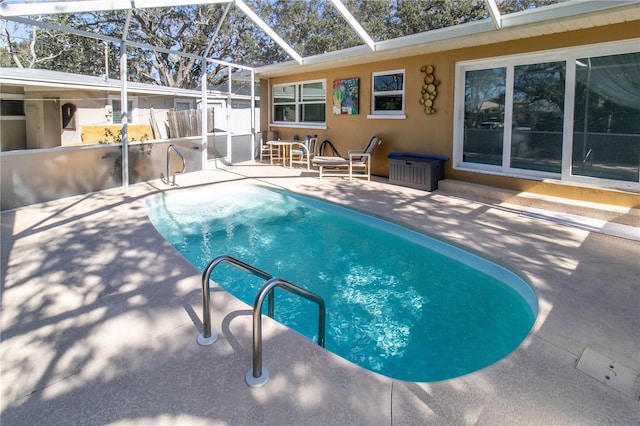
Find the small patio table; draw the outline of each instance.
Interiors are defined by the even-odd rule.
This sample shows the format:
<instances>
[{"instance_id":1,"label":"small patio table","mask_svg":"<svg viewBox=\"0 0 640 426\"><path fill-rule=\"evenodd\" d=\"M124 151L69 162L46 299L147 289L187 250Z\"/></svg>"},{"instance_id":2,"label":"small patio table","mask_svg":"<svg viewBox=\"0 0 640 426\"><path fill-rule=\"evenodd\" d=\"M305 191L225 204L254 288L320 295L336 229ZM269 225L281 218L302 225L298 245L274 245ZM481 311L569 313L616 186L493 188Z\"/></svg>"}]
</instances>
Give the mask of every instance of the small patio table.
<instances>
[{"instance_id":1,"label":"small patio table","mask_svg":"<svg viewBox=\"0 0 640 426\"><path fill-rule=\"evenodd\" d=\"M281 159L283 166L286 166L288 156L289 168L292 168L293 160L292 151L294 147L297 149L301 149L306 152L308 149L305 144L297 140L273 140L266 143L269 147L270 164L273 164L274 156L274 151L277 149L278 154L277 159ZM299 163L306 163L308 171L310 167L308 159L308 152L304 156L307 160Z\"/></svg>"}]
</instances>

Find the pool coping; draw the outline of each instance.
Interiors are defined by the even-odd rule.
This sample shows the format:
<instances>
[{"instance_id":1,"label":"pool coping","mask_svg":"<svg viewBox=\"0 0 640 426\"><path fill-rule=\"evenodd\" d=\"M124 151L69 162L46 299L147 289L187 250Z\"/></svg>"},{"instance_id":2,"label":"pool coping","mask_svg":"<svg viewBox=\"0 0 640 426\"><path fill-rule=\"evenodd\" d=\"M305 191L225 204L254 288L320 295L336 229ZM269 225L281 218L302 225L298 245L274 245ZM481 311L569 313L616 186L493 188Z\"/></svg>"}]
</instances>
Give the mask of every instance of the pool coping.
<instances>
[{"instance_id":1,"label":"pool coping","mask_svg":"<svg viewBox=\"0 0 640 426\"><path fill-rule=\"evenodd\" d=\"M577 360L587 347L639 372L640 324L636 309L640 305L639 268L634 262L640 255L640 243L523 216L512 206L474 200L440 190L429 192L390 185L381 178L369 183L319 179L312 173L273 166L249 165L224 171L208 171L179 176L180 188L170 188L156 181L2 213L2 420L10 424L151 424L567 424L638 423L639 402L574 368ZM199 273L161 238L146 218L144 202L151 197L189 187L201 187L218 182L258 182L322 198L400 221L481 252L521 271L533 284L541 310L532 332L514 352L494 365L459 378L433 383L413 383L390 379L364 370L326 351L273 321L265 320L265 363L272 377L265 387L251 390L243 381L251 362L250 308L217 288L212 289L213 324L221 340L204 349L196 344L201 312Z\"/></svg>"}]
</instances>

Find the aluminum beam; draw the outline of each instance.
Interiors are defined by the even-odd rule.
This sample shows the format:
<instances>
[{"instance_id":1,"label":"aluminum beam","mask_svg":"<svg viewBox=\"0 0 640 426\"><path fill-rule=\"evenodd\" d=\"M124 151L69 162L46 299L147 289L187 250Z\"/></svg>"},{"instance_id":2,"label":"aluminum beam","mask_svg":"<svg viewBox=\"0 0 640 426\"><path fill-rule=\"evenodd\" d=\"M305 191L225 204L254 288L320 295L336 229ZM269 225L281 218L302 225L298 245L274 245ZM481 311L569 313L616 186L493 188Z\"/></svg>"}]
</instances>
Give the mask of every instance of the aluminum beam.
<instances>
[{"instance_id":1,"label":"aluminum beam","mask_svg":"<svg viewBox=\"0 0 640 426\"><path fill-rule=\"evenodd\" d=\"M133 11L132 9L129 9L126 17L125 22L122 33L122 40L125 41L127 40L131 22L131 19Z\"/></svg>"},{"instance_id":2,"label":"aluminum beam","mask_svg":"<svg viewBox=\"0 0 640 426\"><path fill-rule=\"evenodd\" d=\"M120 93L121 111L122 115L121 120L121 132L122 154L121 160L122 162L122 187L129 187L129 154L128 150L129 146L128 135L128 127L130 111L128 109L128 91L127 87L128 83L127 78L127 52L125 40L123 40L120 45L120 75L121 89Z\"/></svg>"},{"instance_id":3,"label":"aluminum beam","mask_svg":"<svg viewBox=\"0 0 640 426\"><path fill-rule=\"evenodd\" d=\"M342 2L341 0L331 0L335 8L341 13L343 17L347 22L356 32L365 43L372 51L376 51L376 44L373 40L360 24L358 20L356 20L350 12Z\"/></svg>"},{"instance_id":4,"label":"aluminum beam","mask_svg":"<svg viewBox=\"0 0 640 426\"><path fill-rule=\"evenodd\" d=\"M17 16L49 15L52 14L77 13L113 10L123 10L132 8L132 0L110 0L106 1L98 0L88 0L86 1L75 1L63 2L59 1L53 2L41 2L37 4L29 3L22 3L18 4L14 3L9 4L5 3L0 3L0 16L4 17Z\"/></svg>"},{"instance_id":5,"label":"aluminum beam","mask_svg":"<svg viewBox=\"0 0 640 426\"><path fill-rule=\"evenodd\" d=\"M208 57L210 52L222 26L226 18L231 7L232 3L229 3L225 8L216 28L213 34L209 37L209 42L203 54L204 57Z\"/></svg>"},{"instance_id":6,"label":"aluminum beam","mask_svg":"<svg viewBox=\"0 0 640 426\"><path fill-rule=\"evenodd\" d=\"M271 28L266 23L245 3L241 0L234 0L234 4L250 18L255 23L266 33L298 63L302 65L303 61L301 56L287 43Z\"/></svg>"},{"instance_id":7,"label":"aluminum beam","mask_svg":"<svg viewBox=\"0 0 640 426\"><path fill-rule=\"evenodd\" d=\"M11 17L10 20L16 22L27 25L31 25L37 27L65 32L76 35L106 41L114 44L118 44L123 40L118 38L99 34L82 30L79 30L69 27L48 23L27 18L15 17ZM202 59L202 56L164 48L144 43L135 42L130 40L125 40L128 46L171 54L183 57L198 59ZM242 69L251 70L254 68L245 65L241 65L216 59L206 58L208 62L216 63L225 66L231 66Z\"/></svg>"},{"instance_id":8,"label":"aluminum beam","mask_svg":"<svg viewBox=\"0 0 640 426\"><path fill-rule=\"evenodd\" d=\"M27 16L70 13L77 13L103 11L136 9L137 8L154 8L193 5L208 4L229 3L233 0L106 0L77 0L75 1L59 1L41 2L36 5L32 3L0 3L0 17Z\"/></svg>"},{"instance_id":9,"label":"aluminum beam","mask_svg":"<svg viewBox=\"0 0 640 426\"><path fill-rule=\"evenodd\" d=\"M613 9L634 9L638 7L638 0L572 0L552 5L505 15L501 15L494 0L484 0L492 18L483 21L446 28L375 43L358 22L345 7L341 0L330 0L333 4L364 41L369 51L385 51L398 48L406 48L418 43L425 43L459 37L471 36L486 31L531 25L585 15L596 14ZM182 5L231 3L236 5L282 48L300 65L320 62L334 58L348 58L360 50L347 49L338 53L333 52L315 57L303 58L241 0L81 0L39 2L35 8L33 3L8 3L0 1L0 18L4 18L17 22L47 28L54 28L74 34L117 43L119 39L61 26L49 27L38 21L28 19L27 16L65 13L84 12L102 10L131 10L136 8L167 7ZM139 43L126 42L130 45L188 57L192 55ZM231 65L245 69L251 68L212 59L206 59L212 62ZM266 68L290 67L290 64L280 64L276 66L267 66Z\"/></svg>"},{"instance_id":10,"label":"aluminum beam","mask_svg":"<svg viewBox=\"0 0 640 426\"><path fill-rule=\"evenodd\" d=\"M41 28L59 31L85 37L98 39L103 41L107 41L116 44L120 43L121 39L115 37L107 36L87 31L72 28L56 24L52 24L28 18L23 18L19 16L15 16L6 19L23 24Z\"/></svg>"},{"instance_id":11,"label":"aluminum beam","mask_svg":"<svg viewBox=\"0 0 640 426\"><path fill-rule=\"evenodd\" d=\"M496 3L495 0L485 0L485 2L489 11L491 17L494 23L496 29L500 29L502 25L501 19L501 15Z\"/></svg>"}]
</instances>

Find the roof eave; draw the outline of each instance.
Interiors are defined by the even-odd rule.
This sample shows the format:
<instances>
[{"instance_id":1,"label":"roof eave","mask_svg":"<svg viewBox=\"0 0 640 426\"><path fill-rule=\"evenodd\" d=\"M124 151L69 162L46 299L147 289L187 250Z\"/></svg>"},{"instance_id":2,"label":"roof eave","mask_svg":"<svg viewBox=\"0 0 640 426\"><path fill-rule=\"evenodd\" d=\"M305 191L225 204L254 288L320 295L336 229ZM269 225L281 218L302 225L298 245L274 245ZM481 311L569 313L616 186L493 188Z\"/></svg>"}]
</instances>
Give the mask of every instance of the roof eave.
<instances>
[{"instance_id":1,"label":"roof eave","mask_svg":"<svg viewBox=\"0 0 640 426\"><path fill-rule=\"evenodd\" d=\"M88 90L112 92L120 92L121 88L121 81L117 79L111 79L105 80L99 77L76 76L79 79L72 79L76 74L65 74L69 76L69 80L60 77L56 71L56 76L47 76L49 70L20 70L24 75L10 75L6 68L0 75L0 84L5 85L10 85L25 86L25 92L32 91L36 88L43 90ZM201 91L184 89L139 83L128 82L127 87L129 93L144 94L160 94L169 95L177 97L185 97L200 98L202 95Z\"/></svg>"}]
</instances>

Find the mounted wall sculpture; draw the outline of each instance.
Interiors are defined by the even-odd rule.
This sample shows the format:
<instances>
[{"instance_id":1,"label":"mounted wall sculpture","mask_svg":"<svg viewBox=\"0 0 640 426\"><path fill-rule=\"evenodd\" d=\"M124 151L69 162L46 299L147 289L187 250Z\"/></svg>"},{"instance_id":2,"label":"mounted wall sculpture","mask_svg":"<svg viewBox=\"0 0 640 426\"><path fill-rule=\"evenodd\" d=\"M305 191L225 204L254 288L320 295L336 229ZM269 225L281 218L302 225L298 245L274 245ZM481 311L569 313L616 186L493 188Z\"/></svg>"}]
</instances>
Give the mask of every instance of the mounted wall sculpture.
<instances>
[{"instance_id":1,"label":"mounted wall sculpture","mask_svg":"<svg viewBox=\"0 0 640 426\"><path fill-rule=\"evenodd\" d=\"M421 93L422 95L419 101L424 107L424 114L429 115L434 114L436 110L433 105L437 95L436 87L441 83L436 78L434 74L435 68L431 65L426 65L421 67L421 72L425 73Z\"/></svg>"}]
</instances>

